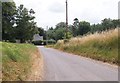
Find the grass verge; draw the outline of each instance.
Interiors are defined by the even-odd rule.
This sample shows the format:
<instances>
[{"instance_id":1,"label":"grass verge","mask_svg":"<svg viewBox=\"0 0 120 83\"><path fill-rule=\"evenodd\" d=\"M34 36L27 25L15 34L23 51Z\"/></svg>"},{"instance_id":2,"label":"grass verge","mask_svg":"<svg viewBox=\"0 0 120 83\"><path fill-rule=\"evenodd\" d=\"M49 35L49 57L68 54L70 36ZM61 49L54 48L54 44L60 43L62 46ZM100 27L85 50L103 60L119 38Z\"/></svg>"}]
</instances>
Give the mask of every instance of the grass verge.
<instances>
[{"instance_id":1,"label":"grass verge","mask_svg":"<svg viewBox=\"0 0 120 83\"><path fill-rule=\"evenodd\" d=\"M118 29L114 29L116 30L112 30L100 33L91 34L86 36L73 38L66 42L63 40L58 41L56 45L54 45L54 48L62 50L66 52L68 52L83 56L98 60L110 63L118 64L118 41L120 41L119 39L120 39L118 36Z\"/></svg>"},{"instance_id":2,"label":"grass verge","mask_svg":"<svg viewBox=\"0 0 120 83\"><path fill-rule=\"evenodd\" d=\"M34 53L34 56L37 50L38 49L34 46L29 44L17 44L1 42L0 43L2 43L2 49L1 48L0 50L2 50L2 79L4 81L18 81L22 80L23 81L27 79L28 74L31 70L30 71L32 64L32 58L31 58L33 55Z\"/></svg>"}]
</instances>

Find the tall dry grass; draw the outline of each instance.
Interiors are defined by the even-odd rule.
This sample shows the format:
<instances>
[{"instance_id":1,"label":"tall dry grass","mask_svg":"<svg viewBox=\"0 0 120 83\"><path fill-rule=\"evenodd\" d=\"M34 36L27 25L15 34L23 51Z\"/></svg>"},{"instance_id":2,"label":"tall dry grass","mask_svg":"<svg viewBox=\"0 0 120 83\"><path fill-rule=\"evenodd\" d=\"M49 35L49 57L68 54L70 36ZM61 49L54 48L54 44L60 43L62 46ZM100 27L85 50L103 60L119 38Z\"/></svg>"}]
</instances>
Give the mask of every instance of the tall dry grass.
<instances>
[{"instance_id":1,"label":"tall dry grass","mask_svg":"<svg viewBox=\"0 0 120 83\"><path fill-rule=\"evenodd\" d=\"M101 33L95 32L97 33L87 35L85 36L79 37L71 38L67 44L68 45L78 45L82 44L80 45L88 43L92 41L93 43L93 41L97 41L105 43L106 41L106 43L110 41L111 39L118 38L118 31L120 31L119 27L118 29L117 27L116 29L102 32ZM57 44L64 45L64 40L59 40L57 43Z\"/></svg>"},{"instance_id":2,"label":"tall dry grass","mask_svg":"<svg viewBox=\"0 0 120 83\"><path fill-rule=\"evenodd\" d=\"M88 57L95 59L105 61L105 62L116 63L117 65L118 61L118 40L119 42L118 38L119 40L118 36L119 38L118 34L119 36L118 32L120 31L120 28L117 28L113 30L106 31L99 33L95 32L97 33L87 35L82 37L78 37L72 38L66 43L65 44L64 40L59 40L55 46L55 48L61 49L61 50L74 53L80 55Z\"/></svg>"}]
</instances>

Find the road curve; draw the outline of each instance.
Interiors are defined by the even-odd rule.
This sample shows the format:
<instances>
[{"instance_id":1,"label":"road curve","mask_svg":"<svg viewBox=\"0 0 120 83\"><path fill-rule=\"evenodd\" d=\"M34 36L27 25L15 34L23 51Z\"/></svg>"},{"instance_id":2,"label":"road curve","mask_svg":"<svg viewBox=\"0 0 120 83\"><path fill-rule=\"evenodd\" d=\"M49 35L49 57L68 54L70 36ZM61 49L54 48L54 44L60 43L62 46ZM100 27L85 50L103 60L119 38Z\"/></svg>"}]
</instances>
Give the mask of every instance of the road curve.
<instances>
[{"instance_id":1,"label":"road curve","mask_svg":"<svg viewBox=\"0 0 120 83\"><path fill-rule=\"evenodd\" d=\"M54 49L42 47L43 46L38 46L38 47L40 51L43 56L44 60L44 67L45 65L44 73L45 75L43 80L46 81L118 81L118 68L114 66L109 65L104 63L89 59L82 57L67 53L59 51Z\"/></svg>"}]
</instances>

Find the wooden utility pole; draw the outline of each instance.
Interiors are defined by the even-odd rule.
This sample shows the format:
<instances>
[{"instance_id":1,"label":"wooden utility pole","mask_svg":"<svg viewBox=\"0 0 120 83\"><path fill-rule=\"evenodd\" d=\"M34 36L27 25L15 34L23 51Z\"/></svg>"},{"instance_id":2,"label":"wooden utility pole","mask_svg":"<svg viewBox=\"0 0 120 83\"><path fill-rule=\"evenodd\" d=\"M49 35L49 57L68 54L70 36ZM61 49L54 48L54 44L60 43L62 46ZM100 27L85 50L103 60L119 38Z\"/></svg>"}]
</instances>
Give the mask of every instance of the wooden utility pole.
<instances>
[{"instance_id":1,"label":"wooden utility pole","mask_svg":"<svg viewBox=\"0 0 120 83\"><path fill-rule=\"evenodd\" d=\"M48 35L47 30L48 32L48 25L46 28L46 45L48 45Z\"/></svg>"},{"instance_id":2,"label":"wooden utility pole","mask_svg":"<svg viewBox=\"0 0 120 83\"><path fill-rule=\"evenodd\" d=\"M66 38L67 38L68 26L68 1L66 0Z\"/></svg>"}]
</instances>

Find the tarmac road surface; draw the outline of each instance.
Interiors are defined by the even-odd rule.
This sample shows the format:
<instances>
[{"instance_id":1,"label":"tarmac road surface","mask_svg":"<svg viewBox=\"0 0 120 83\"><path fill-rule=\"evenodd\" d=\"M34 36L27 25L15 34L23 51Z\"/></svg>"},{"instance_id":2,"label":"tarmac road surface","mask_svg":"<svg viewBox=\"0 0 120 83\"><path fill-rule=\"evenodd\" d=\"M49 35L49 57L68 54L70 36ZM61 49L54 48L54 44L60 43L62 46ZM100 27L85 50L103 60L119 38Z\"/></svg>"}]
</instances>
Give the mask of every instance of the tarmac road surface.
<instances>
[{"instance_id":1,"label":"tarmac road surface","mask_svg":"<svg viewBox=\"0 0 120 83\"><path fill-rule=\"evenodd\" d=\"M44 79L42 80L47 81L118 81L118 70L117 66L114 66L101 62L90 59L84 57L78 56L71 54L63 52L50 48L46 48L43 46L38 46L38 47L40 51L43 56L44 60Z\"/></svg>"}]
</instances>

